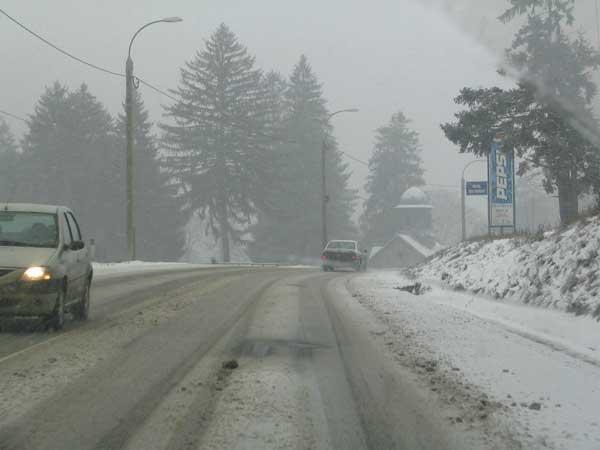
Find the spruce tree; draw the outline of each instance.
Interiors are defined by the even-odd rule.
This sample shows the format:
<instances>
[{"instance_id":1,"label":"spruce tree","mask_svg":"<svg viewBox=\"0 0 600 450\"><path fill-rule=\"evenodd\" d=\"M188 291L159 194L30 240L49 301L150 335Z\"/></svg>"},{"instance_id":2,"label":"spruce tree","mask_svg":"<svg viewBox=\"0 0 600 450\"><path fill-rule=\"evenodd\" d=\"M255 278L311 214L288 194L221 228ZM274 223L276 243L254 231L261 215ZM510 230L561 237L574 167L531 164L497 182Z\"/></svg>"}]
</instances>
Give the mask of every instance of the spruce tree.
<instances>
[{"instance_id":1,"label":"spruce tree","mask_svg":"<svg viewBox=\"0 0 600 450\"><path fill-rule=\"evenodd\" d=\"M464 88L454 102L468 108L456 114L457 122L441 125L448 139L460 146L460 151L487 154L496 131L503 131L506 138L504 145L515 150L517 156L521 158L519 173L523 174L534 168L542 168L545 177L544 185L548 194L558 190L560 218L564 222L572 220L578 213L578 195L591 187L600 192L597 124L592 112L591 103L597 90L590 73L600 65L600 55L580 34L576 39L570 36L569 30L573 23L574 0L510 0L511 7L499 18L506 22L520 15L527 15L525 24L519 29L507 54L508 65L519 73L518 87L506 91L499 88L475 89Z\"/></svg>"},{"instance_id":2,"label":"spruce tree","mask_svg":"<svg viewBox=\"0 0 600 450\"><path fill-rule=\"evenodd\" d=\"M7 123L2 119L0 119L0 201L12 201L16 192L17 177L19 160L19 156L16 143L13 135Z\"/></svg>"},{"instance_id":3,"label":"spruce tree","mask_svg":"<svg viewBox=\"0 0 600 450\"><path fill-rule=\"evenodd\" d=\"M269 104L262 72L255 67L255 60L224 23L207 41L205 49L201 51L181 69L180 85L173 93L180 100L165 110L174 123L162 125L167 155L165 161L170 173L179 183L182 202L187 214L196 214L208 223L209 232L222 242L222 257L225 262L230 261L230 239L241 240L245 229L256 212L256 203L260 200L263 180L267 179L270 168L268 158L272 138L268 124Z\"/></svg>"},{"instance_id":4,"label":"spruce tree","mask_svg":"<svg viewBox=\"0 0 600 450\"><path fill-rule=\"evenodd\" d=\"M43 93L29 122L29 128L23 140L23 157L22 174L19 185L19 198L38 203L62 204L70 207L76 212L81 223L85 238L94 238L97 243L97 257L101 260L117 260L125 257L124 232L125 204L124 186L124 161L122 148L118 147L113 120L105 108L89 91L85 84L73 92L56 82Z\"/></svg>"},{"instance_id":5,"label":"spruce tree","mask_svg":"<svg viewBox=\"0 0 600 450\"><path fill-rule=\"evenodd\" d=\"M388 124L376 130L376 140L372 156L369 161L369 172L368 179L365 189L368 195L361 221L361 228L367 242L383 244L378 225L386 211L398 204L403 193L410 187L424 184L422 163L420 155L421 151L418 134L409 127L410 122L401 111L392 116Z\"/></svg>"},{"instance_id":6,"label":"spruce tree","mask_svg":"<svg viewBox=\"0 0 600 450\"><path fill-rule=\"evenodd\" d=\"M250 248L253 259L302 262L317 259L321 251L321 151L324 140L326 144L326 161L328 185L328 224L330 237L339 239L356 237L356 231L351 219L355 194L348 186L349 172L332 134L332 128L328 121L328 113L320 84L306 57L302 56L293 71L283 97L285 109L281 125L281 138L275 162L279 181L271 190L268 199L268 209L258 216L260 220L253 229L254 242Z\"/></svg>"}]
</instances>

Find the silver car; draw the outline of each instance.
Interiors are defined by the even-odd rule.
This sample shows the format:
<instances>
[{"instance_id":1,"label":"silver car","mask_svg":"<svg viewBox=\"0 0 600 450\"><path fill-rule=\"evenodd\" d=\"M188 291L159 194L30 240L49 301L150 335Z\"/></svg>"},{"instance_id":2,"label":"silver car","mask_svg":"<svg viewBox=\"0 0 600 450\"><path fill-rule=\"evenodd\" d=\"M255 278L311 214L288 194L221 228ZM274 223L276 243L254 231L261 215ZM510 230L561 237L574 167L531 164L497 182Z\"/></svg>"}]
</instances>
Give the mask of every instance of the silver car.
<instances>
[{"instance_id":1,"label":"silver car","mask_svg":"<svg viewBox=\"0 0 600 450\"><path fill-rule=\"evenodd\" d=\"M91 261L91 245L83 240L80 227L72 211L66 207L58 206L8 203L0 205L0 317L44 317L49 319L49 324L58 330L63 328L66 312L71 312L77 319L84 320L88 319L90 304L90 287L93 275Z\"/></svg>"},{"instance_id":2,"label":"silver car","mask_svg":"<svg viewBox=\"0 0 600 450\"><path fill-rule=\"evenodd\" d=\"M322 266L322 271L334 271L338 269L352 269L356 271L365 271L367 262L366 253L360 251L358 242L353 240L333 240L328 242L321 256Z\"/></svg>"}]
</instances>

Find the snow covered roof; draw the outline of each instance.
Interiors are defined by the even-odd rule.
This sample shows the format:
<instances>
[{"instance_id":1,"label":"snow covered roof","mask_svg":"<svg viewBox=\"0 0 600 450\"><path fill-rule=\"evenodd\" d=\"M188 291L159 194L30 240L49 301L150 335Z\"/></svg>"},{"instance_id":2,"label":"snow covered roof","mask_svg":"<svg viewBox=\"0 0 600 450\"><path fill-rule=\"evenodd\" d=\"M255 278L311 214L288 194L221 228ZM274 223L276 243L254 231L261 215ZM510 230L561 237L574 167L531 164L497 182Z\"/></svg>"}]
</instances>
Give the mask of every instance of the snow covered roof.
<instances>
[{"instance_id":1,"label":"snow covered roof","mask_svg":"<svg viewBox=\"0 0 600 450\"><path fill-rule=\"evenodd\" d=\"M417 187L411 187L404 192L401 198L401 202L404 203L412 202L419 203L429 203L429 198L426 193Z\"/></svg>"},{"instance_id":2,"label":"snow covered roof","mask_svg":"<svg viewBox=\"0 0 600 450\"><path fill-rule=\"evenodd\" d=\"M396 206L396 208L417 207L431 207L431 203L429 198L427 194L417 187L411 187L404 192L401 197L399 205Z\"/></svg>"},{"instance_id":3,"label":"snow covered roof","mask_svg":"<svg viewBox=\"0 0 600 450\"><path fill-rule=\"evenodd\" d=\"M377 253L385 247L379 246L375 246L373 247L372 248L369 257L370 258L374 257Z\"/></svg>"},{"instance_id":4,"label":"snow covered roof","mask_svg":"<svg viewBox=\"0 0 600 450\"><path fill-rule=\"evenodd\" d=\"M429 248L424 245L420 243L415 239L408 235L404 234L398 234L397 236L402 239L424 257L427 258L431 256L439 250L438 245L433 248Z\"/></svg>"}]
</instances>

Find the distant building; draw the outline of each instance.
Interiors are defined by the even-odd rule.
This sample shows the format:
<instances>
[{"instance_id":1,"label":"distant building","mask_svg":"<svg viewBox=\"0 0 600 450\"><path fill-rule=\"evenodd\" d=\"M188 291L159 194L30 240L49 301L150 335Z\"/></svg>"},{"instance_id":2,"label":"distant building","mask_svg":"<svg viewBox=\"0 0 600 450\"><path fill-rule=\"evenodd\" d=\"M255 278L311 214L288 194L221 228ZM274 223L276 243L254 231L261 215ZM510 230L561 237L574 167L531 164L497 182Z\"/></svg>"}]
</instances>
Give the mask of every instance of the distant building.
<instances>
[{"instance_id":1,"label":"distant building","mask_svg":"<svg viewBox=\"0 0 600 450\"><path fill-rule=\"evenodd\" d=\"M432 206L428 195L417 187L410 187L402 196L398 205L385 212L383 223L385 242L376 243L372 249L369 264L371 268L379 269L408 267L418 264L442 248L435 240L433 236L432 217Z\"/></svg>"}]
</instances>

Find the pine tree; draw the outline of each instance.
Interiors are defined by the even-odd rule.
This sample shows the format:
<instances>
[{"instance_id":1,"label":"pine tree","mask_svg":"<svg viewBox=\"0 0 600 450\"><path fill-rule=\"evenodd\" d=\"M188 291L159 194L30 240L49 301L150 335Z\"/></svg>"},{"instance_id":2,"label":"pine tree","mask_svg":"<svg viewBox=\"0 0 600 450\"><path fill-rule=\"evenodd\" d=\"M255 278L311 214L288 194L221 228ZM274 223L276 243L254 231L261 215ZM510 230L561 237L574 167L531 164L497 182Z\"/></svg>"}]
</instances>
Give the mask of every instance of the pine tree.
<instances>
[{"instance_id":1,"label":"pine tree","mask_svg":"<svg viewBox=\"0 0 600 450\"><path fill-rule=\"evenodd\" d=\"M9 201L13 200L16 190L19 156L16 143L13 135L8 125L4 120L0 119L0 201Z\"/></svg>"},{"instance_id":2,"label":"pine tree","mask_svg":"<svg viewBox=\"0 0 600 450\"><path fill-rule=\"evenodd\" d=\"M353 238L356 234L351 218L356 193L348 188L349 173L347 165L343 161L332 133L331 125L327 122L328 114L322 92L322 88L306 57L302 56L293 71L284 94L284 112L281 127L281 138L275 162L280 181L271 189L267 202L269 208L259 215L259 221L253 229L254 243L250 246L251 256L255 259L285 261L306 261L317 258L321 251L321 150L324 139L327 147L326 158L329 202L328 207L328 223L330 235L340 238Z\"/></svg>"},{"instance_id":3,"label":"pine tree","mask_svg":"<svg viewBox=\"0 0 600 450\"><path fill-rule=\"evenodd\" d=\"M162 125L168 157L165 161L172 176L180 183L184 207L189 214L198 214L201 219L205 219L213 236L222 242L223 260L229 262L230 239L240 240L244 230L256 212L256 202L260 200L261 185L270 170L268 158L272 138L268 125L269 106L262 72L255 67L255 60L224 23L206 42L206 48L182 68L179 88L173 91L180 101L165 110L175 123Z\"/></svg>"},{"instance_id":4,"label":"pine tree","mask_svg":"<svg viewBox=\"0 0 600 450\"><path fill-rule=\"evenodd\" d=\"M527 14L527 20L517 33L507 53L508 64L521 75L516 89L504 90L499 88L479 89L463 89L454 102L469 108L456 114L457 122L441 125L448 139L460 146L460 151L486 155L496 131L503 131L506 137L505 146L513 149L522 160L519 169L521 175L533 168L542 168L545 176L544 185L548 194L558 190L560 218L564 222L572 220L578 213L578 195L591 187L600 193L598 177L599 168L597 124L591 109L591 101L597 92L590 73L600 65L600 56L581 35L575 39L569 38L568 29L573 23L574 0L511 0L511 7L501 16L501 20L508 21L519 15Z\"/></svg>"},{"instance_id":5,"label":"pine tree","mask_svg":"<svg viewBox=\"0 0 600 450\"><path fill-rule=\"evenodd\" d=\"M418 134L409 128L410 121L406 118L402 112L395 113L388 124L376 130L376 141L373 153L369 161L369 175L365 189L368 195L361 221L361 227L367 242L381 242L382 237L378 232L378 225L385 211L397 205L403 193L410 187L424 184L422 164L420 155L421 151Z\"/></svg>"},{"instance_id":6,"label":"pine tree","mask_svg":"<svg viewBox=\"0 0 600 450\"><path fill-rule=\"evenodd\" d=\"M108 260L120 259L125 256L124 249L124 161L122 149L118 148L113 120L102 104L91 94L85 84L73 92L56 82L41 97L29 122L29 129L23 140L23 161L19 192L20 198L38 203L62 204L73 208L80 220L86 238L94 238L97 243L97 255L99 259Z\"/></svg>"},{"instance_id":7,"label":"pine tree","mask_svg":"<svg viewBox=\"0 0 600 450\"><path fill-rule=\"evenodd\" d=\"M552 109L546 113L549 119L559 119L580 125L591 124L592 128L597 129L590 105L597 89L589 74L600 65L600 54L580 35L575 39L570 39L565 28L574 24L574 0L511 0L512 6L500 19L508 22L514 14L527 14L527 22L517 33L507 54L509 63L523 73L529 84L535 87L542 104L548 104ZM554 184L558 188L559 206L563 220L570 220L578 214L578 194L588 186L580 186L586 168L595 152L590 144L572 124L557 126L547 122L541 127L548 139L542 140L543 154L532 157L546 166L548 175L546 184L550 190Z\"/></svg>"},{"instance_id":8,"label":"pine tree","mask_svg":"<svg viewBox=\"0 0 600 450\"><path fill-rule=\"evenodd\" d=\"M171 182L168 174L160 169L161 162L156 139L152 132L153 125L149 120L149 114L145 108L140 94L136 92L133 104L134 130L134 218L136 249L136 256L140 259L146 261L171 261L178 260L182 254L183 236L183 225L179 201L176 197L176 189ZM126 116L120 113L117 126L121 148L125 148Z\"/></svg>"}]
</instances>

